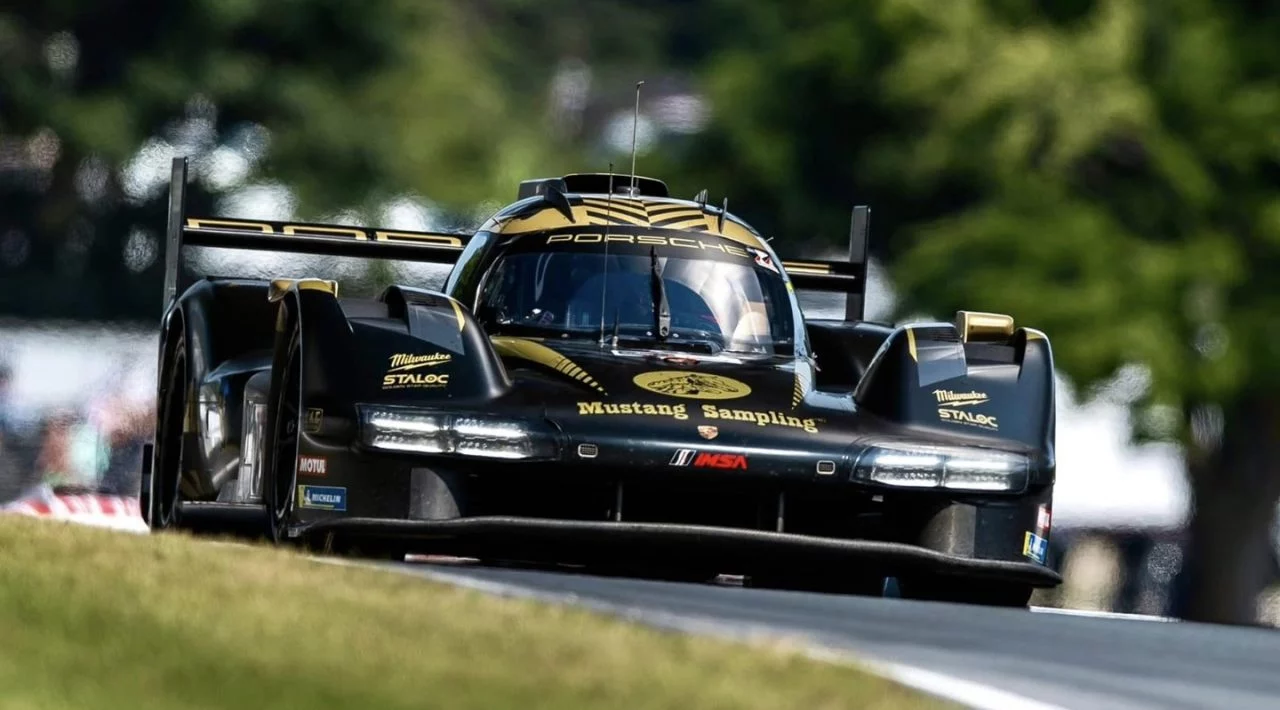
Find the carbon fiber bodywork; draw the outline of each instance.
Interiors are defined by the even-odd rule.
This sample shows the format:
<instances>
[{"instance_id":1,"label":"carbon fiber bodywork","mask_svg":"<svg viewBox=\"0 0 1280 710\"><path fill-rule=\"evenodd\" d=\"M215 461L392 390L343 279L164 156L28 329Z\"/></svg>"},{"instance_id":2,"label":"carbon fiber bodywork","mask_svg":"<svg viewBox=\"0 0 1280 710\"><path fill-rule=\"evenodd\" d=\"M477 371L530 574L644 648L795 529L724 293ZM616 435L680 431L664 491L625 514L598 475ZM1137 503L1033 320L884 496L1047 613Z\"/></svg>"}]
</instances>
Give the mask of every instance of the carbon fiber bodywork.
<instances>
[{"instance_id":1,"label":"carbon fiber bodywork","mask_svg":"<svg viewBox=\"0 0 1280 710\"><path fill-rule=\"evenodd\" d=\"M324 226L186 219L176 196L178 226L170 225L170 249L188 242L217 244L220 233L237 246L275 239L270 248L339 252L340 238L372 253L381 242L409 255L416 238L433 260L457 261L442 293L395 285L373 299L340 298L333 283L204 279L173 295L163 320L156 454L143 496L153 528L180 524L182 510L274 510L276 536L381 549L572 564L660 559L719 573L784 575L797 568L888 575L926 574L1043 588L1062 581L1045 554L1055 472L1053 361L1047 337L999 316L895 327L858 320L806 320L788 286L796 333L789 353L753 356L680 351L658 344L611 345L606 339L491 336L471 312L489 265L520 242L592 233L593 220L625 215L611 236L641 241L656 254L685 249L716 250L717 257L759 251L808 275L811 284L856 292L859 314L866 266L782 261L743 223L704 205L652 196L653 205L620 213L604 195L577 195L551 183L499 213L475 235L420 235ZM858 473L871 447L991 452L1025 457L1025 474L1006 490L975 490L886 482ZM516 421L540 442L528 457L512 459L423 450L391 450L371 432L370 406L397 416L451 417L450 422ZM652 226L678 218L682 229ZM165 512L172 478L174 513Z\"/></svg>"}]
</instances>

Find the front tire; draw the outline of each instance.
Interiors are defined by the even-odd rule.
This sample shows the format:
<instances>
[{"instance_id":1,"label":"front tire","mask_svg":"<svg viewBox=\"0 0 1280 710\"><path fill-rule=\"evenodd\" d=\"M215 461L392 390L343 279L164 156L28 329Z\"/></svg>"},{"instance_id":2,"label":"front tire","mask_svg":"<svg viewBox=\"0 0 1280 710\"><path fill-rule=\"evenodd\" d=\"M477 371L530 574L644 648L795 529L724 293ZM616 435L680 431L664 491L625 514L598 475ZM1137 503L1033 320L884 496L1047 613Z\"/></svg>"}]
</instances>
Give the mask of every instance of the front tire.
<instances>
[{"instance_id":1,"label":"front tire","mask_svg":"<svg viewBox=\"0 0 1280 710\"><path fill-rule=\"evenodd\" d=\"M293 320L283 343L277 346L268 398L267 429L270 434L263 486L264 499L268 515L268 538L276 544L288 541L288 527L292 521L296 502L297 458L301 401L301 366L300 335L296 320Z\"/></svg>"},{"instance_id":2,"label":"front tire","mask_svg":"<svg viewBox=\"0 0 1280 710\"><path fill-rule=\"evenodd\" d=\"M186 396L188 388L185 336L179 335L164 372L164 388L161 392L162 401L158 414L154 462L147 499L147 522L152 530L158 531L180 527L181 519L181 482L184 465L184 423L187 406Z\"/></svg>"}]
</instances>

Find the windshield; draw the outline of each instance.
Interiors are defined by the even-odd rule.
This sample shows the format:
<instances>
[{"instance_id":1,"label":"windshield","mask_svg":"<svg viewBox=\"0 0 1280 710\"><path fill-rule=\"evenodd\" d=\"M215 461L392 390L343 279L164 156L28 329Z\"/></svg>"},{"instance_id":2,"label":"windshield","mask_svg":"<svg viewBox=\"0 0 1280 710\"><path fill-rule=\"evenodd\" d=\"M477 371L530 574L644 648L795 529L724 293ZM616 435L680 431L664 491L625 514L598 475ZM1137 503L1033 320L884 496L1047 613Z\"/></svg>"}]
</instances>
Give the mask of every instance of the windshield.
<instances>
[{"instance_id":1,"label":"windshield","mask_svg":"<svg viewBox=\"0 0 1280 710\"><path fill-rule=\"evenodd\" d=\"M611 247L608 255L600 251L543 251L508 253L497 260L482 288L476 313L490 334L584 337L599 340L602 322L607 340L617 331L620 341L640 339L649 344L754 354L788 354L792 353L793 323L786 285L765 252L731 260L702 252L691 256L672 256L668 250L651 251L638 246ZM656 258L670 312L670 335L664 341L656 337L655 290L652 255Z\"/></svg>"}]
</instances>

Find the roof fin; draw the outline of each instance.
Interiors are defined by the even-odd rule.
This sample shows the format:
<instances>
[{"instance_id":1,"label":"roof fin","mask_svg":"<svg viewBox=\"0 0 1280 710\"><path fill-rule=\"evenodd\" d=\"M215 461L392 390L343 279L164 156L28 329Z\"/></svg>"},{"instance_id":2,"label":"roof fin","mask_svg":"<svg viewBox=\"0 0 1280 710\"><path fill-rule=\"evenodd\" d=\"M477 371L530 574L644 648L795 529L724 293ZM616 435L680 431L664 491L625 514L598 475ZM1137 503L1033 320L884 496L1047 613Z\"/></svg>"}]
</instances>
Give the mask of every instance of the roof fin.
<instances>
[{"instance_id":1,"label":"roof fin","mask_svg":"<svg viewBox=\"0 0 1280 710\"><path fill-rule=\"evenodd\" d=\"M549 180L543 183L542 195L544 200L550 204L570 222L574 222L574 217L571 204L567 196L561 187L561 181L555 181Z\"/></svg>"},{"instance_id":2,"label":"roof fin","mask_svg":"<svg viewBox=\"0 0 1280 710\"><path fill-rule=\"evenodd\" d=\"M724 222L726 217L728 204L728 197L726 196L723 201L722 209L718 217L717 226L717 231L723 232Z\"/></svg>"}]
</instances>

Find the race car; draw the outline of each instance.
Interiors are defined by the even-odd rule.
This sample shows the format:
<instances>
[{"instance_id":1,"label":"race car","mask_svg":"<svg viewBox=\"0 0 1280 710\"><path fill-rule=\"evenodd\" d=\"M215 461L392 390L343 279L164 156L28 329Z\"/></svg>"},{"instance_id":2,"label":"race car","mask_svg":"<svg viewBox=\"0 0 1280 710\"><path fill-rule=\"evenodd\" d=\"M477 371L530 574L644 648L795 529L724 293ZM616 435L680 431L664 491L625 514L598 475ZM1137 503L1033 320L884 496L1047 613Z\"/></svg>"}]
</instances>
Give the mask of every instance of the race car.
<instances>
[{"instance_id":1,"label":"race car","mask_svg":"<svg viewBox=\"0 0 1280 710\"><path fill-rule=\"evenodd\" d=\"M595 572L698 579L737 575L748 585L879 595L894 582L903 597L1025 607L1033 590L1062 582L1047 556L1054 480L1054 369L1049 339L1005 314L961 311L954 321L894 325L864 321L869 208L854 206L848 261L784 261L755 229L701 192L691 200L672 198L664 181L631 175L586 173L523 181L514 200L469 234L187 216L187 165L180 157L173 164L167 229L165 303L159 348L156 434L140 497L151 530L257 531L277 543L303 543L318 551L403 559L406 554L447 555L498 564L558 565ZM341 292L334 278L186 277L181 256L188 247L221 247L453 264L439 291L401 284L361 297ZM796 289L844 293L845 318L805 318Z\"/></svg>"}]
</instances>

